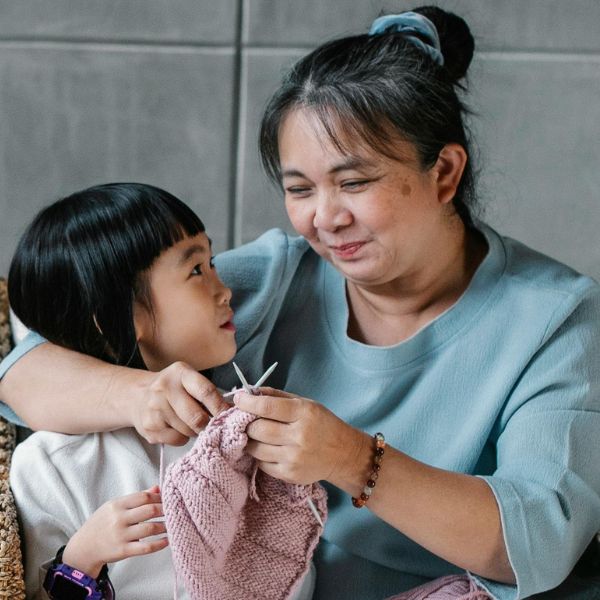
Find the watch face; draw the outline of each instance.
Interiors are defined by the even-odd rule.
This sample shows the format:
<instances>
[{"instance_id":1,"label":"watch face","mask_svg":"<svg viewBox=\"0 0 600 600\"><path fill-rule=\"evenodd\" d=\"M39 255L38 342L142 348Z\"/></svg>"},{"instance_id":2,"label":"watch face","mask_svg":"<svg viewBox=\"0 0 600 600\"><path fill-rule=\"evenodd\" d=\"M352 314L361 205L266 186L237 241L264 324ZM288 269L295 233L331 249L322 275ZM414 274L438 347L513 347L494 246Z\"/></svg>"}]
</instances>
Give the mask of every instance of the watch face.
<instances>
[{"instance_id":1,"label":"watch face","mask_svg":"<svg viewBox=\"0 0 600 600\"><path fill-rule=\"evenodd\" d=\"M90 597L90 591L85 587L83 587L59 574L61 573L56 573L53 582L51 592L52 598L75 600L84 600Z\"/></svg>"}]
</instances>

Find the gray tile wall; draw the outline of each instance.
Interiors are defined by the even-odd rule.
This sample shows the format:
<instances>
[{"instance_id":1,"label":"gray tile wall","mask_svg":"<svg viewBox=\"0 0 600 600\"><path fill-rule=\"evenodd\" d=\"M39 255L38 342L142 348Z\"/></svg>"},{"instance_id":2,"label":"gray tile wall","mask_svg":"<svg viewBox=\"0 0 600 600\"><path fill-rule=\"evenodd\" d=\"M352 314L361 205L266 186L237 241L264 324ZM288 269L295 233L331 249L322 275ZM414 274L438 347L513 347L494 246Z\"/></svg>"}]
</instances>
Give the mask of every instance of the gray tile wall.
<instances>
[{"instance_id":1,"label":"gray tile wall","mask_svg":"<svg viewBox=\"0 0 600 600\"><path fill-rule=\"evenodd\" d=\"M260 169L256 149L256 131L262 108L287 66L313 46L333 36L365 30L378 13L410 8L416 3L374 0L193 0L67 0L0 0L0 273L7 273L11 253L23 228L40 206L70 191L102 181L139 180L162 186L188 201L206 221L217 250L247 241L273 225L289 228L278 192L267 182ZM471 69L471 106L477 112L472 125L480 150L480 193L487 220L503 231L600 279L600 1L588 0L449 0L432 2L466 17L477 39L477 54Z\"/></svg>"}]
</instances>

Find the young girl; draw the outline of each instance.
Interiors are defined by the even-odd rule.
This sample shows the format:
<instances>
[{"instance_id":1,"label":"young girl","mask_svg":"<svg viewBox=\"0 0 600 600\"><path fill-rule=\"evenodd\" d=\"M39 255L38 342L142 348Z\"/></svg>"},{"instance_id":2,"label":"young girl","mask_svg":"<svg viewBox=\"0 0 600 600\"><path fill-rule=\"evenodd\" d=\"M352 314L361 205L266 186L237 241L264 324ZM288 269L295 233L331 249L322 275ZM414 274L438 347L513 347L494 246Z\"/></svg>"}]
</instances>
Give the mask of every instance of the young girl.
<instances>
[{"instance_id":1,"label":"young girl","mask_svg":"<svg viewBox=\"0 0 600 600\"><path fill-rule=\"evenodd\" d=\"M108 184L78 192L44 209L28 228L18 246L10 268L9 289L12 308L23 323L52 342L119 365L159 370L181 361L200 371L228 362L236 352L230 290L222 284L212 264L211 243L199 218L184 203L163 190L140 184ZM104 597L111 597L104 564L112 563L110 577L120 599L166 599L173 594L173 580L170 556L158 552L167 546L164 523L155 519L164 516L158 487L159 447L149 444L132 428L110 432L72 436L46 432L35 433L16 448L11 469L11 483L23 527L27 594L30 598L45 598L44 581L49 570L55 574L57 563L85 574ZM45 587L54 586L51 598L75 598L73 590L60 573ZM192 447L193 440L183 448L165 447L164 462L170 462ZM110 395L112 382L106 380L106 395Z\"/></svg>"}]
</instances>

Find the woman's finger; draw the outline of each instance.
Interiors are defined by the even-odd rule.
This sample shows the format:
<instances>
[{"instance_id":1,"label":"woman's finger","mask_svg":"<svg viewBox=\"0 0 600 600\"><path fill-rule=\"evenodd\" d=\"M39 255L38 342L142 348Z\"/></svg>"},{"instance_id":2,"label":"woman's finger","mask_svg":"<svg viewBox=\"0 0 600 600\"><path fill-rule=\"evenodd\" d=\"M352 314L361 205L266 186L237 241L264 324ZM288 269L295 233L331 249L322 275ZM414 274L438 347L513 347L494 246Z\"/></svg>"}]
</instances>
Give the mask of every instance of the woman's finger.
<instances>
[{"instance_id":1,"label":"woman's finger","mask_svg":"<svg viewBox=\"0 0 600 600\"><path fill-rule=\"evenodd\" d=\"M193 429L189 426L178 416L174 410L168 413L165 417L166 422L170 427L189 439L190 437L194 437L197 435L197 431ZM208 415L203 415L202 420L206 419L205 425L208 421ZM200 422L199 419L196 419L196 423ZM193 402L196 402L191 398L189 399ZM199 408L202 410L202 407Z\"/></svg>"},{"instance_id":2,"label":"woman's finger","mask_svg":"<svg viewBox=\"0 0 600 600\"><path fill-rule=\"evenodd\" d=\"M296 396L289 392L266 386L260 386L259 390L262 395L285 398L295 398Z\"/></svg>"},{"instance_id":3,"label":"woman's finger","mask_svg":"<svg viewBox=\"0 0 600 600\"><path fill-rule=\"evenodd\" d=\"M281 460L282 447L280 446L266 444L250 440L246 447L246 452L258 460L268 462L275 463Z\"/></svg>"},{"instance_id":4,"label":"woman's finger","mask_svg":"<svg viewBox=\"0 0 600 600\"><path fill-rule=\"evenodd\" d=\"M277 421L290 423L296 421L300 416L302 411L301 407L302 399L295 397L279 397L263 395L253 395L239 390L233 397L235 405L240 409L258 416Z\"/></svg>"},{"instance_id":5,"label":"woman's finger","mask_svg":"<svg viewBox=\"0 0 600 600\"><path fill-rule=\"evenodd\" d=\"M192 369L187 369L182 373L181 380L182 385L189 395L195 401L196 405L200 404L202 408L207 414L207 419L218 414L224 410L230 408L230 405L223 399L215 385L208 379ZM202 420L201 424L197 424L194 420L199 418L196 410L194 409L191 414L185 410L176 408L177 414L187 423L192 427L198 425L201 429L205 426L207 421Z\"/></svg>"},{"instance_id":6,"label":"woman's finger","mask_svg":"<svg viewBox=\"0 0 600 600\"><path fill-rule=\"evenodd\" d=\"M246 431L247 435L253 440L264 443L278 446L283 445L290 441L291 434L290 431L290 424L263 418L258 418L247 426Z\"/></svg>"}]
</instances>

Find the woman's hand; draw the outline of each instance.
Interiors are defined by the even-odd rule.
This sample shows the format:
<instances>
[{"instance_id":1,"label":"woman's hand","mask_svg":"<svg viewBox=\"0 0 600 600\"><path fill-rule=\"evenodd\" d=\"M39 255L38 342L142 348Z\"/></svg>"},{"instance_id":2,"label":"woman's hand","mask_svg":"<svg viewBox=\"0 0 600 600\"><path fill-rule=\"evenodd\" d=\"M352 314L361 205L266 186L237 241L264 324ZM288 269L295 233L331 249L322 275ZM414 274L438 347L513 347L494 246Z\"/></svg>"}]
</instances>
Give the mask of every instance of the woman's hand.
<instances>
[{"instance_id":1,"label":"woman's hand","mask_svg":"<svg viewBox=\"0 0 600 600\"><path fill-rule=\"evenodd\" d=\"M158 485L149 489L108 501L96 510L68 542L63 553L63 561L70 566L96 578L105 563L115 562L129 557L154 553L164 548L169 544L166 536L156 539L144 539L149 537L166 533L165 522L149 521L158 517L164 517Z\"/></svg>"},{"instance_id":2,"label":"woman's hand","mask_svg":"<svg viewBox=\"0 0 600 600\"><path fill-rule=\"evenodd\" d=\"M186 444L188 439L201 431L206 425L211 417L230 407L220 395L215 385L184 362L177 362L145 379L137 402L132 403L131 420L137 431L150 443L164 443L177 446Z\"/></svg>"},{"instance_id":3,"label":"woman's hand","mask_svg":"<svg viewBox=\"0 0 600 600\"><path fill-rule=\"evenodd\" d=\"M239 390L233 399L238 408L261 417L249 425L246 430L250 440L247 446L247 452L258 460L260 469L272 476L289 483L309 484L319 480L332 480L352 468L365 440L364 434L346 424L323 406L309 399L303 398L272 388L261 388L261 395L251 395Z\"/></svg>"}]
</instances>

